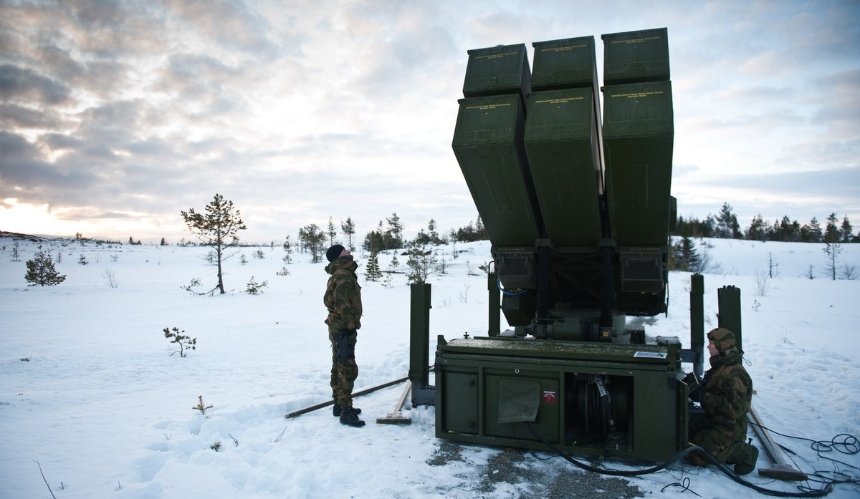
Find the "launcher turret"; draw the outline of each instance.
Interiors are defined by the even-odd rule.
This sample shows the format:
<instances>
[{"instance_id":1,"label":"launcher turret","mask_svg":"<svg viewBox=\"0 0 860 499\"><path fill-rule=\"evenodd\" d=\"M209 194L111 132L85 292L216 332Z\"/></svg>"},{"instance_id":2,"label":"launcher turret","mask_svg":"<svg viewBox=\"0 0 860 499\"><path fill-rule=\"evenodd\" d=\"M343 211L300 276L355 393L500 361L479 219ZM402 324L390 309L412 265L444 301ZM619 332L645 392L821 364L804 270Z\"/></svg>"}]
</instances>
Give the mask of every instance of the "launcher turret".
<instances>
[{"instance_id":1,"label":"launcher turret","mask_svg":"<svg viewBox=\"0 0 860 499\"><path fill-rule=\"evenodd\" d=\"M670 222L675 219L675 201L670 195L674 130L666 28L603 35L603 87L599 87L595 41L591 36L534 43L534 71L530 70L525 44L470 50L452 146L491 243L498 285L490 295L502 293L501 310L513 331L489 330L489 337L439 340L436 357L437 436L465 442L541 448L534 431L561 448L594 454L615 454L657 461L687 446L687 386L677 381L682 377L680 341L675 337L648 344L643 329L627 326L627 316L653 316L667 311L667 263Z\"/></svg>"},{"instance_id":2,"label":"launcher turret","mask_svg":"<svg viewBox=\"0 0 860 499\"><path fill-rule=\"evenodd\" d=\"M469 62L452 146L491 241L499 280L503 290L502 311L521 336L528 333L540 338L611 341L624 334L624 316L651 316L666 311L667 244L670 220L675 220L670 193L674 131L666 29L604 35L604 111L602 120L593 36L534 43L534 71L530 74L525 45L502 46L469 51Z\"/></svg>"}]
</instances>

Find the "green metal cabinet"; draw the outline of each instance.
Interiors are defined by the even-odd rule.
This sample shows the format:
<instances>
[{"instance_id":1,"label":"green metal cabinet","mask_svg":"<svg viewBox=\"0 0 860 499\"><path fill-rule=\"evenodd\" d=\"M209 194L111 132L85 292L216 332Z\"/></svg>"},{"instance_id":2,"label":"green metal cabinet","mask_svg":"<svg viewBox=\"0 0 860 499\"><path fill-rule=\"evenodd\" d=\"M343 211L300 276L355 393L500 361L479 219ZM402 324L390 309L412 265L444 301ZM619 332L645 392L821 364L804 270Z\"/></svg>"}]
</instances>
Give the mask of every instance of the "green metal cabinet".
<instances>
[{"instance_id":1,"label":"green metal cabinet","mask_svg":"<svg viewBox=\"0 0 860 499\"><path fill-rule=\"evenodd\" d=\"M648 345L617 345L549 340L524 341L512 338L475 338L454 340L438 346L436 359L437 413L436 437L471 443L545 449L528 428L526 421L500 422L500 408L508 396L500 387L504 381L532 382L538 408L535 418L529 422L548 441L570 452L593 455L608 455L656 461L666 459L686 447L687 434L686 385L678 380L680 353L676 347ZM606 391L609 402L602 407L601 388ZM602 427L607 418L616 424L612 429ZM600 389L594 381L598 377L603 381Z\"/></svg>"}]
</instances>

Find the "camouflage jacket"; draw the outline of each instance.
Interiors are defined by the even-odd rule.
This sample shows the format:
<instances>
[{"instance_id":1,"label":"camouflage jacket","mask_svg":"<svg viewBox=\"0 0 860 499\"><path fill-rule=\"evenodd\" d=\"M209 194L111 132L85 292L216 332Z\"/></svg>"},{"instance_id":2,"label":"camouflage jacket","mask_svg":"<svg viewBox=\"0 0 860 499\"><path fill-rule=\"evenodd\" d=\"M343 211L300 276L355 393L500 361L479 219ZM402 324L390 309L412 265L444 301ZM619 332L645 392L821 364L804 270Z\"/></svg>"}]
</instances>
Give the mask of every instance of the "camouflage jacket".
<instances>
[{"instance_id":1,"label":"camouflage jacket","mask_svg":"<svg viewBox=\"0 0 860 499\"><path fill-rule=\"evenodd\" d=\"M753 390L752 380L742 365L742 354L738 349L733 349L710 358L712 368L706 373L703 389L702 404L705 414L702 422L703 426L718 430L727 435L731 435L734 441L744 441L747 431L747 413L750 409Z\"/></svg>"},{"instance_id":2,"label":"camouflage jacket","mask_svg":"<svg viewBox=\"0 0 860 499\"><path fill-rule=\"evenodd\" d=\"M357 265L351 258L339 257L325 267L325 271L331 275L328 281L323 301L328 311L328 315L325 321L331 331L343 329L357 329L361 328L360 319L363 313L360 292L361 288L358 283L356 273Z\"/></svg>"}]
</instances>

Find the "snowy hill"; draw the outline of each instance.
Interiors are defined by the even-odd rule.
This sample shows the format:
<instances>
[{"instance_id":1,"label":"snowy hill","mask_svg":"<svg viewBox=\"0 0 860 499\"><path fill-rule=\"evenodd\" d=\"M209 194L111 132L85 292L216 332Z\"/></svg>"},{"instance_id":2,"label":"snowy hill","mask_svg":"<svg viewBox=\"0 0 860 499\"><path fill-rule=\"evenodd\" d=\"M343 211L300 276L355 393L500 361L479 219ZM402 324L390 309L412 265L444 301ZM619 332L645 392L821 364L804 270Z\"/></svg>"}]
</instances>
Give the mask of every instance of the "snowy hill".
<instances>
[{"instance_id":1,"label":"snowy hill","mask_svg":"<svg viewBox=\"0 0 860 499\"><path fill-rule=\"evenodd\" d=\"M376 425L373 420L388 413L403 388L398 385L355 400L368 424L363 430L341 426L326 408L286 421L283 414L329 399L330 352L321 301L327 274L305 254L294 254L286 276L276 275L284 266L282 248L241 248L246 264L237 256L226 263L226 296L195 296L181 289L197 277L208 290L214 283L214 269L204 261L209 249L196 247L105 245L67 241L38 242L0 237L0 435L0 498L49 497L48 485L57 498L479 497L569 496L573 486L585 484L609 497L637 497L661 492L668 497L690 497L678 484L689 478L689 490L703 497L741 497L755 494L711 468L703 470L676 463L662 472L631 480L591 477L551 454L455 445L434 438L434 408L409 409L412 426ZM713 264L705 277L706 329L716 325L717 288L729 284L741 287L747 367L757 388L754 404L767 425L782 433L826 441L839 434L860 435L860 352L856 332L860 311L860 280L829 280L823 273L827 259L820 244L704 240L697 246ZM408 372L409 293L404 274L394 274L391 286L362 282L365 314L356 353L360 369L357 390L400 378ZM480 242L444 248L448 274L432 276L431 350L437 336L486 335L486 282L477 266L490 260L489 243ZM678 336L689 346L689 273L670 274L670 313L646 322L647 335ZM860 455L827 454L849 466L820 458L807 442L777 436L803 471L842 471L857 479ZM32 257L39 243L50 251L66 281L54 287L27 287L24 262ZM175 327L197 340L197 348L182 359L161 331ZM839 265L860 268L860 244L844 244ZM767 488L796 492L796 484L776 482L752 474L747 479ZM860 496L860 485L840 484L829 497L844 498ZM243 292L250 277L269 284L256 296ZM200 395L210 410L194 410ZM625 464L608 461L603 466L629 469ZM368 255L357 254L361 271ZM384 270L392 256L379 257ZM12 262L16 241L20 258ZM758 465L769 465L763 452Z\"/></svg>"}]
</instances>

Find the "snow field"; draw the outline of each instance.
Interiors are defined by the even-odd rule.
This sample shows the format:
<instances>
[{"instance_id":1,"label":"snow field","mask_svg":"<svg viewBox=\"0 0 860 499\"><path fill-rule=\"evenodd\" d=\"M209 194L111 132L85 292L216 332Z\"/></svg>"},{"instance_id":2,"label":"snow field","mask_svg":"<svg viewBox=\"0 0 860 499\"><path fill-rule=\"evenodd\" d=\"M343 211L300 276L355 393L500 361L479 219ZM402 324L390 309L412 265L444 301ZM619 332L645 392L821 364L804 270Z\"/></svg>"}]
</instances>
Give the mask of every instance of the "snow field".
<instances>
[{"instance_id":1,"label":"snow field","mask_svg":"<svg viewBox=\"0 0 860 499\"><path fill-rule=\"evenodd\" d=\"M321 301L327 274L306 255L295 254L287 276L274 275L282 266L283 249L263 247L264 260L252 257L257 248L242 248L247 264L234 257L226 265L227 296L193 296L179 288L197 276L207 289L214 284L214 269L204 264L205 248L47 243L67 281L56 287L26 287L24 262L32 256L36 243L20 241L20 262L10 262L12 239L0 239L0 368L0 429L5 441L0 454L0 497L46 497L49 493L34 460L39 462L56 497L178 498L197 497L524 497L536 492L534 478L582 474L560 458L540 462L529 454L508 468L496 466L506 455L502 449L455 446L453 458L443 458L452 448L434 437L435 410L423 407L405 411L414 420L410 426L376 425L375 418L387 414L403 389L400 384L355 400L368 426L358 429L341 426L327 408L286 421L286 413L329 399L330 352ZM860 436L860 372L856 331L859 316L860 281L807 279L808 267L824 268L822 245L704 239L702 247L722 270L705 275L706 328L716 327L717 289L725 284L741 287L746 361L756 389L754 404L766 424L781 432L827 441L839 432ZM404 377L408 370L409 291L402 274L393 275L392 287L362 281L365 310L356 353L360 369L356 390ZM450 338L486 333L486 278L466 274L490 259L488 243L457 244L458 258L446 247L448 274L432 276L431 352L438 333ZM711 469L701 470L676 463L664 472L629 481L644 494L659 492L669 484L689 476L692 490L704 497L738 497L753 493ZM678 336L689 345L689 273L670 273L670 313L644 321L648 336ZM793 458L804 471L835 468L808 449L808 443L776 437L799 455ZM198 339L197 349L180 359L161 331L175 326ZM769 280L764 296L756 295L762 272L767 273L769 256L778 263L778 276ZM860 266L860 245L844 245L841 261ZM269 283L257 297L243 293L250 276ZM841 484L829 497L857 497L860 487ZM751 482L792 491L794 486L750 475ZM685 498L690 494L669 486L662 495ZM860 456L829 456L860 467ZM195 412L200 394L211 409ZM112 272L118 287L109 287L106 271ZM387 270L390 255L380 257L380 266ZM367 259L358 252L360 275ZM629 466L609 461L605 465L622 469ZM78 265L80 253L91 263ZM857 477L859 471L838 466ZM758 466L768 464L763 453Z\"/></svg>"}]
</instances>

